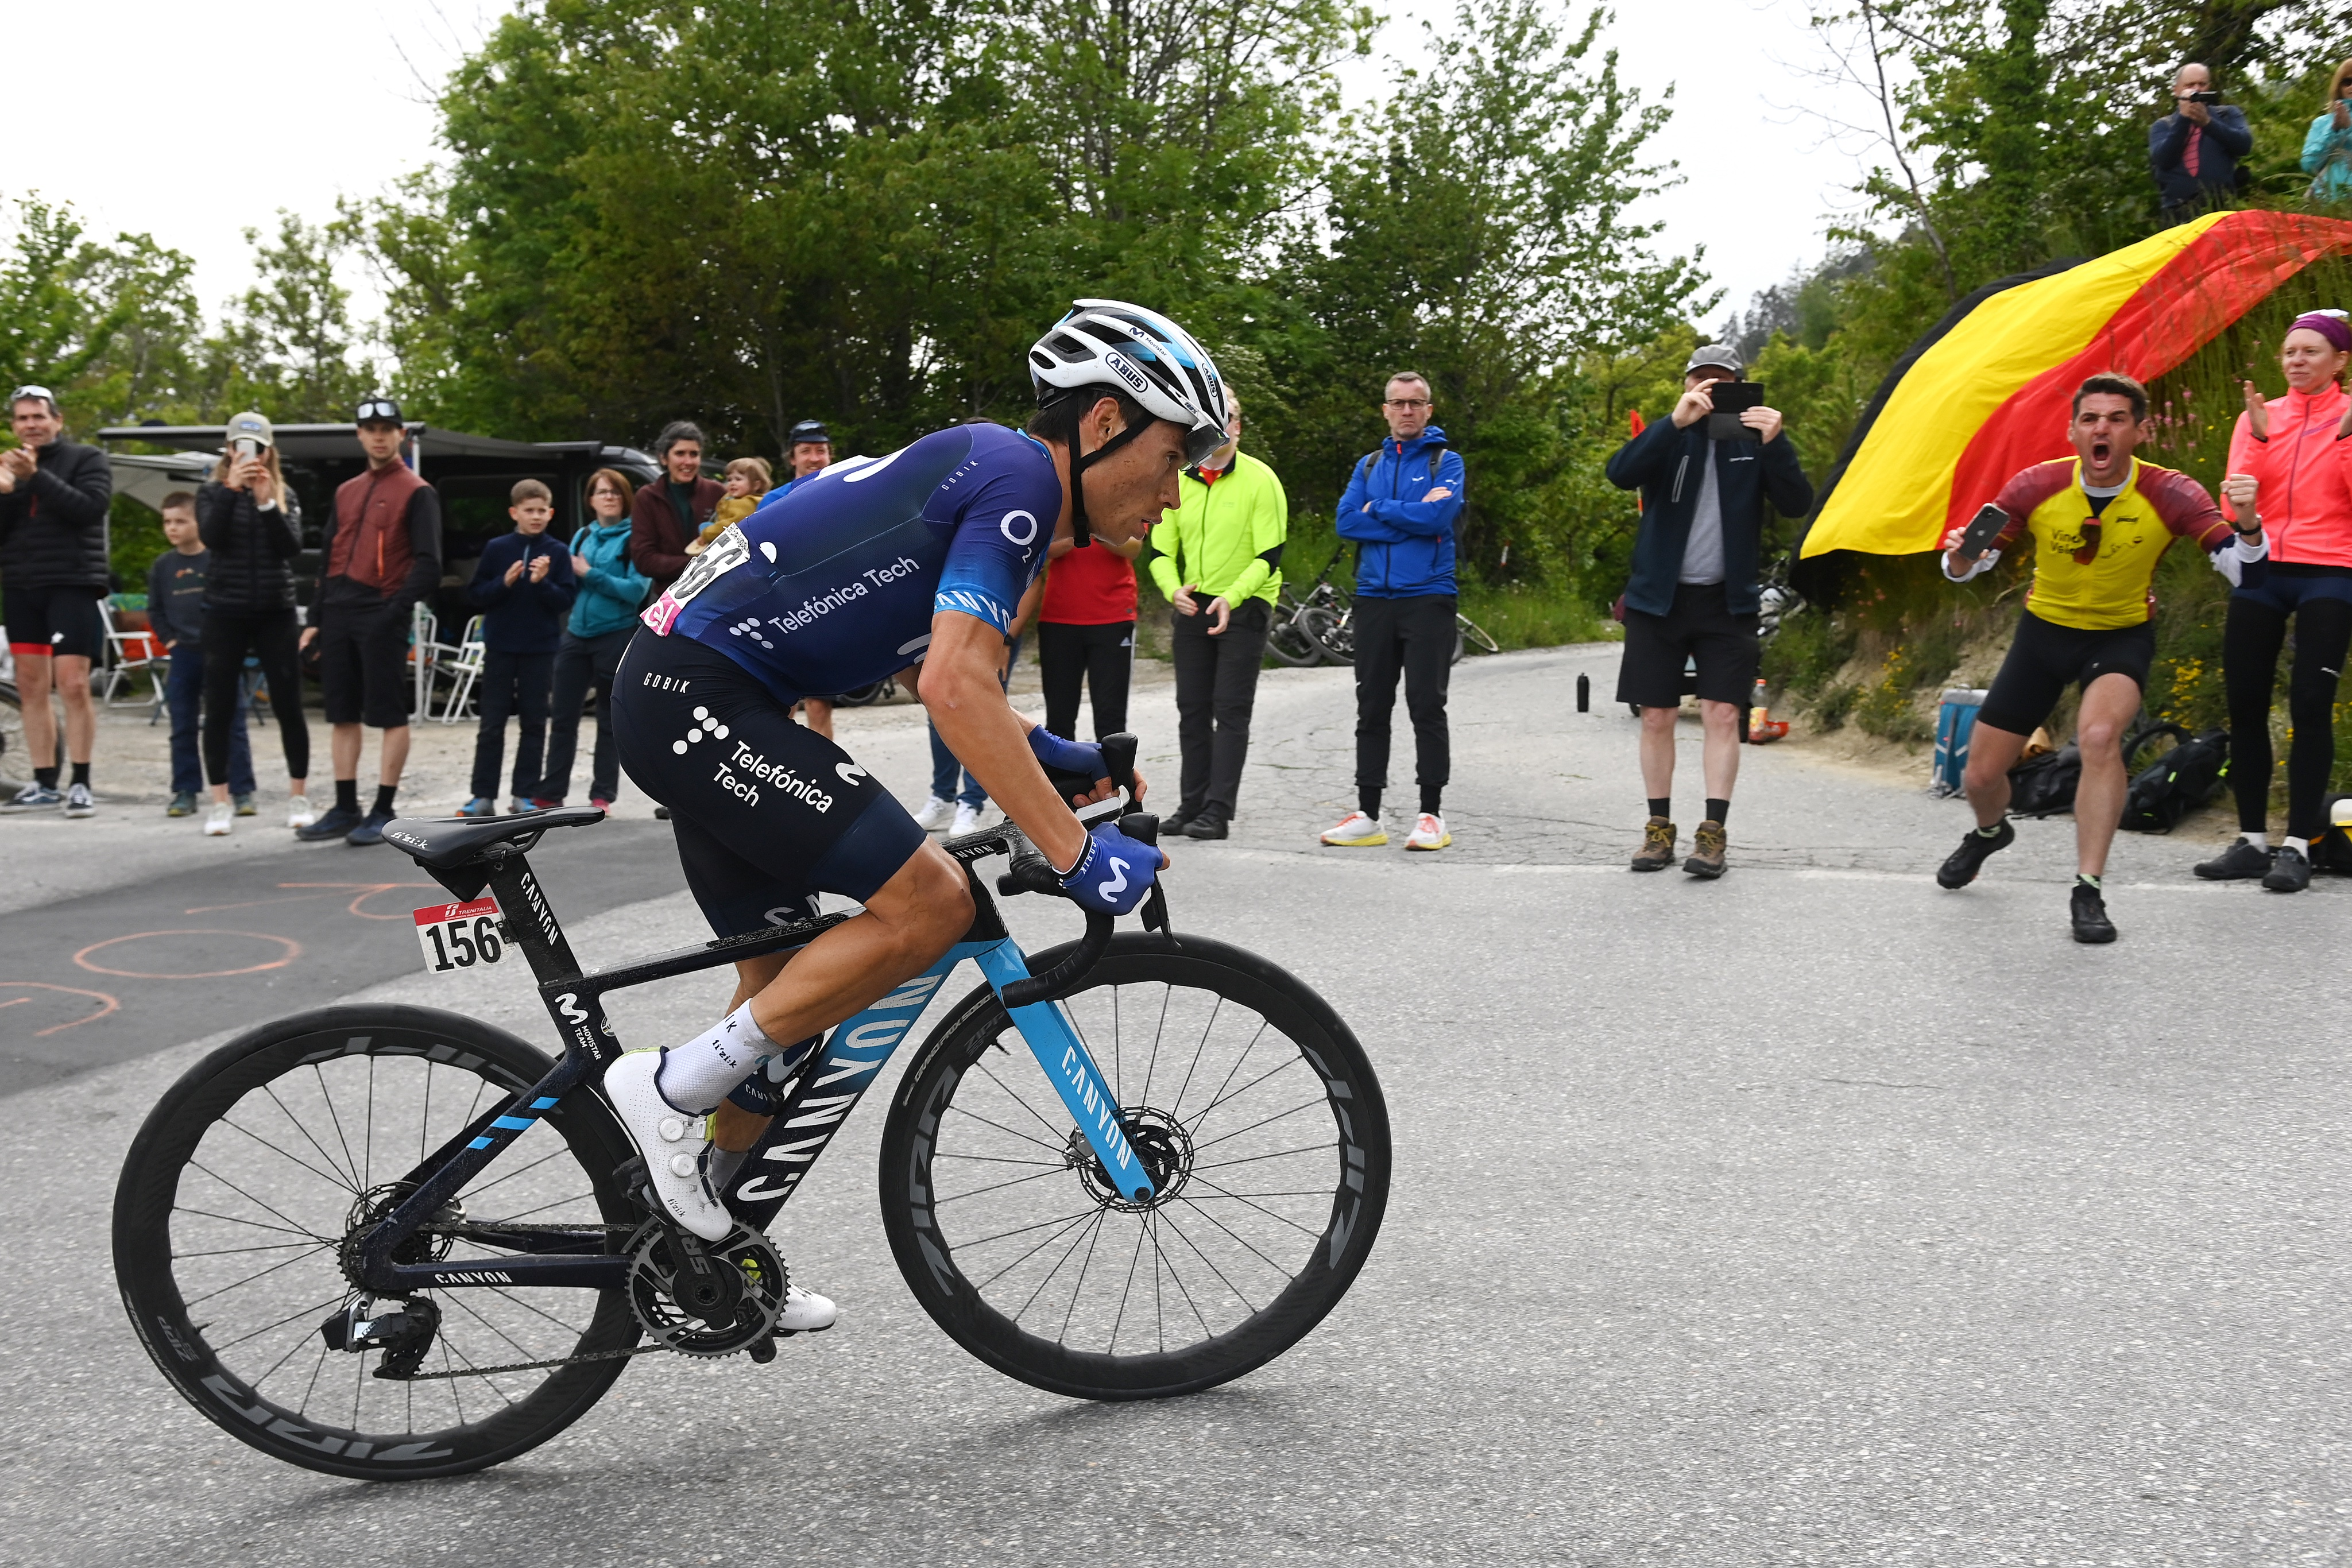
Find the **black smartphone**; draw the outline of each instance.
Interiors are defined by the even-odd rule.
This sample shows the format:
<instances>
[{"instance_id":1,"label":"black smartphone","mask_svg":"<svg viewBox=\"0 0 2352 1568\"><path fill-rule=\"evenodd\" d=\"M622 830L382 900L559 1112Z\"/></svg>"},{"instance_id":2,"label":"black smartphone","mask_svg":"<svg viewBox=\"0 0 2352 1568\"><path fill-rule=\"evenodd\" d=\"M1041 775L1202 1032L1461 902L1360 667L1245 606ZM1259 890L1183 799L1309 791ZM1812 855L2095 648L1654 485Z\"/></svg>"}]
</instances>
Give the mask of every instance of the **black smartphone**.
<instances>
[{"instance_id":1,"label":"black smartphone","mask_svg":"<svg viewBox=\"0 0 2352 1568\"><path fill-rule=\"evenodd\" d=\"M2216 90L2202 90L2189 95L2189 101L2209 105L2220 103L2222 96Z\"/></svg>"},{"instance_id":2,"label":"black smartphone","mask_svg":"<svg viewBox=\"0 0 2352 1568\"><path fill-rule=\"evenodd\" d=\"M1765 387L1761 382L1721 381L1711 384L1708 390L1714 406L1708 420L1708 436L1715 440L1744 440L1760 442L1761 434L1740 423L1739 415L1746 410L1764 405Z\"/></svg>"},{"instance_id":3,"label":"black smartphone","mask_svg":"<svg viewBox=\"0 0 2352 1568\"><path fill-rule=\"evenodd\" d=\"M1996 538L2011 520L2008 514L1997 506L1988 504L1982 507L1966 527L1959 546L1959 553L1965 560L1972 562L1990 549Z\"/></svg>"}]
</instances>

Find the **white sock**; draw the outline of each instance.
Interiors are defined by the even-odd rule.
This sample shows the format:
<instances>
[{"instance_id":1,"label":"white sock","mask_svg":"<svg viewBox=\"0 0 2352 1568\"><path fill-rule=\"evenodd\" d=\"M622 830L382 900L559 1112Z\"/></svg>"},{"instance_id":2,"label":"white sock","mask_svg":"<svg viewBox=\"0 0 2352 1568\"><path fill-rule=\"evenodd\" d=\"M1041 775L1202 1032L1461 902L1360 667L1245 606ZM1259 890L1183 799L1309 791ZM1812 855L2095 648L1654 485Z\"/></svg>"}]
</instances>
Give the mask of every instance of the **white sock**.
<instances>
[{"instance_id":1,"label":"white sock","mask_svg":"<svg viewBox=\"0 0 2352 1568\"><path fill-rule=\"evenodd\" d=\"M708 1114L778 1049L753 1021L750 1001L730 1013L719 1025L686 1043L665 1051L655 1082L663 1099L688 1115Z\"/></svg>"},{"instance_id":2,"label":"white sock","mask_svg":"<svg viewBox=\"0 0 2352 1568\"><path fill-rule=\"evenodd\" d=\"M2284 840L2284 847L2291 849L2307 859L2309 854L2309 842L2307 839L2297 838L2290 836Z\"/></svg>"},{"instance_id":3,"label":"white sock","mask_svg":"<svg viewBox=\"0 0 2352 1568\"><path fill-rule=\"evenodd\" d=\"M2266 831L2248 831L2241 834L2243 841L2258 849L2268 849Z\"/></svg>"}]
</instances>

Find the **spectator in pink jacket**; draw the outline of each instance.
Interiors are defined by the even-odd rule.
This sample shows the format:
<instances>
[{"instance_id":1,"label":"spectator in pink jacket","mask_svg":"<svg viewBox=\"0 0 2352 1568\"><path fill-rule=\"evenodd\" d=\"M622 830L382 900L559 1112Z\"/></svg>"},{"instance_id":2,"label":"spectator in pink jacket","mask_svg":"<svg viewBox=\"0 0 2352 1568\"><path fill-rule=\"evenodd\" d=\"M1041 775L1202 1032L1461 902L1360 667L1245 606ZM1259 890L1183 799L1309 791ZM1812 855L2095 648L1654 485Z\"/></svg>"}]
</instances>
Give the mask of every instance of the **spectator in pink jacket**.
<instances>
[{"instance_id":1,"label":"spectator in pink jacket","mask_svg":"<svg viewBox=\"0 0 2352 1568\"><path fill-rule=\"evenodd\" d=\"M2334 760L2333 710L2347 646L2352 646L2352 403L2340 382L2352 358L2352 328L2339 310L2298 317L2285 336L2280 355L2289 391L2267 402L2251 380L2242 384L2247 407L2233 434L2221 499L2233 518L2250 506L2256 511L2269 541L2270 560L2250 570L2231 597L2224 631L2223 661L2231 738L2231 773L2242 837L2223 854L2195 868L2211 881L2257 877L2273 892L2301 892L2310 881L2309 841L2326 831L2324 800ZM2296 647L2289 684L2288 811L2284 843L2273 852L2267 841L2267 802L2273 765L2269 716L2278 662L2291 619Z\"/></svg>"}]
</instances>

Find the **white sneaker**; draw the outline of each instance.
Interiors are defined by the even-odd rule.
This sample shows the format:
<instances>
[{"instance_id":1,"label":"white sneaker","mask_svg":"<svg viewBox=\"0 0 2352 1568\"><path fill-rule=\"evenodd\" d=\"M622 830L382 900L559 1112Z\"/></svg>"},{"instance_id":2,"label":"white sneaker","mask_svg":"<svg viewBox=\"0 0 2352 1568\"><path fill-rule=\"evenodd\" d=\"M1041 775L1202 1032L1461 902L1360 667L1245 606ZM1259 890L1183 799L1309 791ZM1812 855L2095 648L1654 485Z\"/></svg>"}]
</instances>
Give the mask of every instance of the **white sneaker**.
<instances>
[{"instance_id":1,"label":"white sneaker","mask_svg":"<svg viewBox=\"0 0 2352 1568\"><path fill-rule=\"evenodd\" d=\"M1389 836L1378 820L1359 810L1351 811L1339 822L1320 835L1320 841L1326 845L1355 847L1385 845Z\"/></svg>"},{"instance_id":2,"label":"white sneaker","mask_svg":"<svg viewBox=\"0 0 2352 1568\"><path fill-rule=\"evenodd\" d=\"M1409 850L1432 851L1443 849L1453 841L1441 816L1424 812L1417 816L1414 827L1407 839L1405 847Z\"/></svg>"},{"instance_id":3,"label":"white sneaker","mask_svg":"<svg viewBox=\"0 0 2352 1568\"><path fill-rule=\"evenodd\" d=\"M288 825L289 829L299 830L312 825L318 821L318 814L307 795L299 795L289 798Z\"/></svg>"},{"instance_id":4,"label":"white sneaker","mask_svg":"<svg viewBox=\"0 0 2352 1568\"><path fill-rule=\"evenodd\" d=\"M663 1053L659 1049L625 1052L604 1074L604 1091L646 1164L652 1189L676 1223L705 1240L717 1241L726 1236L735 1224L705 1179L704 1158L709 1148L707 1116L682 1113L662 1097L656 1083Z\"/></svg>"},{"instance_id":5,"label":"white sneaker","mask_svg":"<svg viewBox=\"0 0 2352 1568\"><path fill-rule=\"evenodd\" d=\"M209 805L202 831L205 836L226 836L231 834L234 818L234 807L232 801L219 800Z\"/></svg>"},{"instance_id":6,"label":"white sneaker","mask_svg":"<svg viewBox=\"0 0 2352 1568\"><path fill-rule=\"evenodd\" d=\"M67 790L63 815L68 818L88 818L96 815L96 805L94 796L89 785L81 783L73 783Z\"/></svg>"},{"instance_id":7,"label":"white sneaker","mask_svg":"<svg viewBox=\"0 0 2352 1568\"><path fill-rule=\"evenodd\" d=\"M806 1332L822 1332L833 1326L838 1318L835 1304L828 1298L791 1285L774 1326L778 1334L790 1334Z\"/></svg>"},{"instance_id":8,"label":"white sneaker","mask_svg":"<svg viewBox=\"0 0 2352 1568\"><path fill-rule=\"evenodd\" d=\"M929 797L925 806L915 817L916 824L927 832L938 831L948 827L954 817L956 810L955 801L934 795Z\"/></svg>"},{"instance_id":9,"label":"white sneaker","mask_svg":"<svg viewBox=\"0 0 2352 1568\"><path fill-rule=\"evenodd\" d=\"M980 831L986 826L989 809L985 804L976 807L966 804L959 804L948 836L958 837Z\"/></svg>"}]
</instances>

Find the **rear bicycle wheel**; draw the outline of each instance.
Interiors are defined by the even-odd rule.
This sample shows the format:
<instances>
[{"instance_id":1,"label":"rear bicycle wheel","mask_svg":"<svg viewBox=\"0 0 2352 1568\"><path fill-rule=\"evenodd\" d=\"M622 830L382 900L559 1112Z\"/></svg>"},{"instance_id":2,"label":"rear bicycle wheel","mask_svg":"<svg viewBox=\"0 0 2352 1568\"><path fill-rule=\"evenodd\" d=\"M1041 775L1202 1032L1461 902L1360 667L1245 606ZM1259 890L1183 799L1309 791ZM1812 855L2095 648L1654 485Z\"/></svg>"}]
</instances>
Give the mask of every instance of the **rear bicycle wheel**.
<instances>
[{"instance_id":1,"label":"rear bicycle wheel","mask_svg":"<svg viewBox=\"0 0 2352 1568\"><path fill-rule=\"evenodd\" d=\"M1391 1156L1384 1099L1361 1046L1319 996L1276 965L1218 941L1185 936L1178 951L1160 938L1123 933L1064 1006L1113 1088L1128 1134L1154 1178L1155 1198L1137 1206L1114 1189L993 992L977 988L928 1040L894 1099L881 1149L884 1223L904 1278L932 1319L971 1354L1011 1376L1058 1394L1110 1401L1193 1393L1251 1372L1297 1343L1340 1301L1368 1257L1385 1207ZM1033 957L1040 971L1068 950Z\"/></svg>"},{"instance_id":2,"label":"rear bicycle wheel","mask_svg":"<svg viewBox=\"0 0 2352 1568\"><path fill-rule=\"evenodd\" d=\"M1459 652L1465 638L1468 644L1483 653L1499 653L1499 644L1492 635L1466 616L1457 613L1457 661L1460 655Z\"/></svg>"},{"instance_id":3,"label":"rear bicycle wheel","mask_svg":"<svg viewBox=\"0 0 2352 1568\"><path fill-rule=\"evenodd\" d=\"M1324 657L1334 664L1353 664L1352 622L1339 611L1324 604L1310 604L1301 610L1296 624L1321 651Z\"/></svg>"},{"instance_id":4,"label":"rear bicycle wheel","mask_svg":"<svg viewBox=\"0 0 2352 1568\"><path fill-rule=\"evenodd\" d=\"M119 1181L113 1219L113 1256L126 1312L157 1368L208 1418L267 1454L316 1471L370 1479L419 1479L478 1469L537 1447L583 1415L619 1375L639 1331L625 1291L484 1287L420 1292L439 1320L413 1378L378 1377L386 1354L331 1349L321 1325L360 1297L341 1264L345 1240L399 1198L418 1165L466 1125L541 1078L553 1063L524 1040L486 1023L424 1008L384 1005L320 1009L257 1028L209 1055L167 1091L135 1137ZM630 1155L625 1135L591 1092L575 1090L503 1150L402 1256L411 1260L512 1256L473 1235L503 1224L575 1230L565 1250L622 1251L636 1214L613 1171ZM602 1358L514 1372L484 1369L581 1356Z\"/></svg>"},{"instance_id":5,"label":"rear bicycle wheel","mask_svg":"<svg viewBox=\"0 0 2352 1568\"><path fill-rule=\"evenodd\" d=\"M1296 609L1286 615L1278 612L1269 629L1265 644L1267 653L1279 663L1293 667L1307 667L1320 663L1324 655L1321 647L1298 623Z\"/></svg>"}]
</instances>

